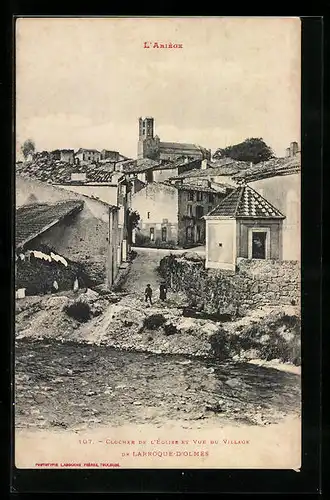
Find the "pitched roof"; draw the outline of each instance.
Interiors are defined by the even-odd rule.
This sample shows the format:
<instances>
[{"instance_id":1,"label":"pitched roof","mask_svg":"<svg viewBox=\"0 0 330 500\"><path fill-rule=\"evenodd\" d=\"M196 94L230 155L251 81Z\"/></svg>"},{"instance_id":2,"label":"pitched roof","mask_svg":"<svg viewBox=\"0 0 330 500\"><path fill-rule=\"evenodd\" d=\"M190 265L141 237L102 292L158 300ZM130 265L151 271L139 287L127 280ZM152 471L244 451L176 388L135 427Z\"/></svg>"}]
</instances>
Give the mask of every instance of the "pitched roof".
<instances>
[{"instance_id":1,"label":"pitched roof","mask_svg":"<svg viewBox=\"0 0 330 500\"><path fill-rule=\"evenodd\" d=\"M183 178L204 177L229 176L230 176L250 167L250 163L242 162L233 161L229 162L223 165L220 165L208 162L208 168L204 169L194 169L183 173L175 177L179 179Z\"/></svg>"},{"instance_id":2,"label":"pitched roof","mask_svg":"<svg viewBox=\"0 0 330 500\"><path fill-rule=\"evenodd\" d=\"M207 214L207 216L220 216L238 218L278 218L282 219L286 217L262 196L249 186L245 185L238 188L222 200L220 204Z\"/></svg>"},{"instance_id":3,"label":"pitched roof","mask_svg":"<svg viewBox=\"0 0 330 500\"><path fill-rule=\"evenodd\" d=\"M233 177L234 180L243 180L246 182L251 182L259 180L266 178L278 176L287 175L299 172L301 168L301 158L299 153L293 157L274 158L265 162L260 163L255 165L244 171L238 172Z\"/></svg>"},{"instance_id":4,"label":"pitched roof","mask_svg":"<svg viewBox=\"0 0 330 500\"><path fill-rule=\"evenodd\" d=\"M59 152L64 153L74 153L74 150L72 149L57 149L59 150L55 150L50 153L54 153Z\"/></svg>"},{"instance_id":5,"label":"pitched roof","mask_svg":"<svg viewBox=\"0 0 330 500\"><path fill-rule=\"evenodd\" d=\"M21 175L24 177L35 179L51 184L55 183L57 184L70 182L72 173L86 173L87 180L89 180L89 175L93 176L95 172L110 172L114 170L116 165L125 165L131 163L133 160L122 160L119 162L112 162L100 164L91 163L83 165L77 165L61 160L55 160L49 152L45 152L41 153L37 153L35 159L31 162L16 162L16 174Z\"/></svg>"},{"instance_id":6,"label":"pitched roof","mask_svg":"<svg viewBox=\"0 0 330 500\"><path fill-rule=\"evenodd\" d=\"M211 187L208 187L192 183L190 183L178 184L165 181L157 183L158 184L162 184L164 185L173 187L180 191L195 191L211 193L218 193L219 191Z\"/></svg>"},{"instance_id":7,"label":"pitched roof","mask_svg":"<svg viewBox=\"0 0 330 500\"><path fill-rule=\"evenodd\" d=\"M142 158L144 159L132 160L131 160L124 166L123 171L126 173L140 173L154 168L159 165L160 165L160 162L158 161L147 158Z\"/></svg>"},{"instance_id":8,"label":"pitched roof","mask_svg":"<svg viewBox=\"0 0 330 500\"><path fill-rule=\"evenodd\" d=\"M199 169L201 166L203 160L201 159L192 158L188 159L187 160L185 156L180 156L175 159L169 160L165 160L167 161L162 160L160 164L156 166L154 170L164 170L176 168L181 167L186 167L190 165L196 165L195 169Z\"/></svg>"},{"instance_id":9,"label":"pitched roof","mask_svg":"<svg viewBox=\"0 0 330 500\"><path fill-rule=\"evenodd\" d=\"M87 174L86 178L86 182L88 183L90 182L117 184L119 179L125 175L123 173L112 170L113 171L101 170L95 170L97 171L92 171Z\"/></svg>"},{"instance_id":10,"label":"pitched roof","mask_svg":"<svg viewBox=\"0 0 330 500\"><path fill-rule=\"evenodd\" d=\"M35 203L22 206L16 210L16 247L22 246L55 225L68 216L83 209L84 202L79 200L68 200L52 204L47 204Z\"/></svg>"},{"instance_id":11,"label":"pitched roof","mask_svg":"<svg viewBox=\"0 0 330 500\"><path fill-rule=\"evenodd\" d=\"M102 165L96 166L95 164L83 165L76 165L61 161L55 161L48 158L44 158L27 165L25 164L16 165L16 174L24 176L24 177L33 178L50 184L54 183L58 184L71 182L71 173L86 173L86 179L87 181L95 175L106 173L104 172L110 173L115 169L113 164Z\"/></svg>"},{"instance_id":12,"label":"pitched roof","mask_svg":"<svg viewBox=\"0 0 330 500\"><path fill-rule=\"evenodd\" d=\"M83 152L92 152L99 153L101 152L95 149L81 148L79 148L79 150L75 153L77 154Z\"/></svg>"},{"instance_id":13,"label":"pitched roof","mask_svg":"<svg viewBox=\"0 0 330 500\"><path fill-rule=\"evenodd\" d=\"M175 149L184 150L199 151L204 152L208 151L207 148L194 144L185 143L167 142L160 142L159 144L160 150L168 149L172 149L177 150Z\"/></svg>"}]
</instances>

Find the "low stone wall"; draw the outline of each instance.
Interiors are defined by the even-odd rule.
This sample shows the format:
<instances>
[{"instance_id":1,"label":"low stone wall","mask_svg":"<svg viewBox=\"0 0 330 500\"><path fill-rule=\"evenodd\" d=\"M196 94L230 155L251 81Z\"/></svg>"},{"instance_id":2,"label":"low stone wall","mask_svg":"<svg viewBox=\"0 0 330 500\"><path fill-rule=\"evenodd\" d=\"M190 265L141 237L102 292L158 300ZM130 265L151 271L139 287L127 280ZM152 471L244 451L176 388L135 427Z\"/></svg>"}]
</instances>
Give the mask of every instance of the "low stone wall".
<instances>
[{"instance_id":1,"label":"low stone wall","mask_svg":"<svg viewBox=\"0 0 330 500\"><path fill-rule=\"evenodd\" d=\"M245 300L246 303L260 305L274 305L278 304L289 305L300 305L300 264L296 261L266 261L242 259L238 262L238 274L248 280L252 281L252 285L249 289L250 297Z\"/></svg>"},{"instance_id":2,"label":"low stone wall","mask_svg":"<svg viewBox=\"0 0 330 500\"><path fill-rule=\"evenodd\" d=\"M174 290L185 292L192 306L209 313L237 315L245 314L246 310L268 305L300 305L300 264L295 261L254 261L242 259L238 262L236 272L209 269L205 270L204 261L199 255L192 259L171 255L163 258L160 264L160 273Z\"/></svg>"}]
</instances>

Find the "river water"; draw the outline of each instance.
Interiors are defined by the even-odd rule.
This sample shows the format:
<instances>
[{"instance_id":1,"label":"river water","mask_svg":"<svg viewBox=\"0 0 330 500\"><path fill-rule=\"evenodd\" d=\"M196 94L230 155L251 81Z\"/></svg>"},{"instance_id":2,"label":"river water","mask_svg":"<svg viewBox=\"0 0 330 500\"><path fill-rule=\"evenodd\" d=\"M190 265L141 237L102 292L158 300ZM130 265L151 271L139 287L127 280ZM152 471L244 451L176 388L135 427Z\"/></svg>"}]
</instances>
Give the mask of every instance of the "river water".
<instances>
[{"instance_id":1,"label":"river water","mask_svg":"<svg viewBox=\"0 0 330 500\"><path fill-rule=\"evenodd\" d=\"M121 425L129 423L149 423L160 425L169 420L183 420L187 422L200 421L201 425L216 415L219 420L219 425L228 423L237 424L265 425L278 422L287 415L298 415L300 411L300 376L293 374L243 363L225 363L170 355L166 356L143 353L118 351L112 348L78 344L68 344L45 341L36 342L18 341L15 348L15 424L17 428L56 428L81 429L107 425Z\"/></svg>"}]
</instances>

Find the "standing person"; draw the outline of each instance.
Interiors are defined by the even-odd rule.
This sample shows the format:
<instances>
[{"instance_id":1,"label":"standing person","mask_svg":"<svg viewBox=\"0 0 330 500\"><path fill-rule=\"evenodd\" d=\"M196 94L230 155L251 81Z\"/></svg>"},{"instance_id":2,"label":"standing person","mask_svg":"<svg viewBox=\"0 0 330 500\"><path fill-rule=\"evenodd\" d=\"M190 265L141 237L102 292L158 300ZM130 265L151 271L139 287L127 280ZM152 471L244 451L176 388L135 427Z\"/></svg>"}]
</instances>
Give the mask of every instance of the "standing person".
<instances>
[{"instance_id":1,"label":"standing person","mask_svg":"<svg viewBox=\"0 0 330 500\"><path fill-rule=\"evenodd\" d=\"M145 290L145 302L149 303L148 302L149 300L150 304L151 306L152 304L152 290L149 283L148 285L147 283L147 286Z\"/></svg>"},{"instance_id":2,"label":"standing person","mask_svg":"<svg viewBox=\"0 0 330 500\"><path fill-rule=\"evenodd\" d=\"M54 279L52 286L52 293L57 293L59 289L58 283L56 279Z\"/></svg>"},{"instance_id":3,"label":"standing person","mask_svg":"<svg viewBox=\"0 0 330 500\"><path fill-rule=\"evenodd\" d=\"M165 281L162 281L159 288L160 296L160 300L165 301L167 297L167 287Z\"/></svg>"},{"instance_id":4,"label":"standing person","mask_svg":"<svg viewBox=\"0 0 330 500\"><path fill-rule=\"evenodd\" d=\"M73 287L73 291L76 293L77 293L79 289L79 285L78 278L77 276L74 281Z\"/></svg>"}]
</instances>

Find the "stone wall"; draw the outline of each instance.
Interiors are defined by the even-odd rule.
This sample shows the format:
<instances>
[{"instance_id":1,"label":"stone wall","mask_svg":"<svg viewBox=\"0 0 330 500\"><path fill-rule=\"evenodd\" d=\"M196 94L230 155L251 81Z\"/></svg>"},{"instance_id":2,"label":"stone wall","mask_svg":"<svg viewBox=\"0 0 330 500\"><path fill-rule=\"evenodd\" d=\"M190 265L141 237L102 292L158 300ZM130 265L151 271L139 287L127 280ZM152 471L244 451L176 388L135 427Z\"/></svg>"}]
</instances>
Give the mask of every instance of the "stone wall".
<instances>
[{"instance_id":1,"label":"stone wall","mask_svg":"<svg viewBox=\"0 0 330 500\"><path fill-rule=\"evenodd\" d=\"M213 269L205 269L205 261L196 255L192 260L184 256L179 257L171 255L163 258L160 264L160 272L167 281L169 286L176 291L185 291L191 306L208 313L237 315L244 314L249 309L264 306L287 305L300 305L300 267L297 261L259 261L240 259L238 263L236 272Z\"/></svg>"},{"instance_id":2,"label":"stone wall","mask_svg":"<svg viewBox=\"0 0 330 500\"><path fill-rule=\"evenodd\" d=\"M239 259L237 264L238 270L237 276L240 276L252 283L249 288L250 296L244 300L247 304L266 305L274 305L281 304L288 305L294 302L294 305L300 304L300 285L301 281L300 272L300 263L296 261L260 260Z\"/></svg>"}]
</instances>

